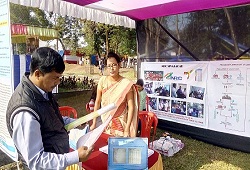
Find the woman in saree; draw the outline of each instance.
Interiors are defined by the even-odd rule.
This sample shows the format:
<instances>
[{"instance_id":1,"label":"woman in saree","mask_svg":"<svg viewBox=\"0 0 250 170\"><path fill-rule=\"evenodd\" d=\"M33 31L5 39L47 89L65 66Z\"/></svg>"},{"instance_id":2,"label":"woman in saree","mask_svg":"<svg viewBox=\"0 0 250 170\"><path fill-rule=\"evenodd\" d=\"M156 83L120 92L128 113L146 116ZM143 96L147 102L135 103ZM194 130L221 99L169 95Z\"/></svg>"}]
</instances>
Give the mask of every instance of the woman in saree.
<instances>
[{"instance_id":1,"label":"woman in saree","mask_svg":"<svg viewBox=\"0 0 250 170\"><path fill-rule=\"evenodd\" d=\"M137 94L133 85L133 82L121 76L119 72L121 61L120 57L117 54L110 52L107 57L107 68L109 75L101 77L98 83L96 100L94 110L99 110L100 106L103 107L109 104L114 103L116 104L117 108L109 112L108 112L101 116L103 122L105 122L110 115L112 116L112 119L106 128L105 132L113 136L128 137L134 137L136 136L138 120L138 110L137 108L138 104L136 100ZM96 119L93 119L93 123L90 129L93 130L96 126Z\"/></svg>"}]
</instances>

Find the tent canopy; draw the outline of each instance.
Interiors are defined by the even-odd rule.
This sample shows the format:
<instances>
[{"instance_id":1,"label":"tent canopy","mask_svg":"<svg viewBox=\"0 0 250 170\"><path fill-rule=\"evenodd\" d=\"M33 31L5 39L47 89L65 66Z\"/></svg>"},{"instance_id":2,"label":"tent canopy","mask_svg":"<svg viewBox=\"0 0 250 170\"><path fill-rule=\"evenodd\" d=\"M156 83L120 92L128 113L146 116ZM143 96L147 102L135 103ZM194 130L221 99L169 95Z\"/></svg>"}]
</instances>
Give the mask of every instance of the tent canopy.
<instances>
[{"instance_id":1,"label":"tent canopy","mask_svg":"<svg viewBox=\"0 0 250 170\"><path fill-rule=\"evenodd\" d=\"M236 6L240 5L249 4L250 0L63 0L34 0L10 0L10 2L17 4L28 6L37 7L43 10L50 12L54 12L61 15L66 15L98 22L114 25L119 25L127 27L134 28L135 24L134 20L142 20L159 17L189 12L201 10L213 9L225 7Z\"/></svg>"},{"instance_id":2,"label":"tent canopy","mask_svg":"<svg viewBox=\"0 0 250 170\"><path fill-rule=\"evenodd\" d=\"M35 36L44 41L56 39L58 38L58 31L53 29L45 28L43 28L31 26L20 24L11 24L11 39L12 43L26 43L26 38L30 36Z\"/></svg>"}]
</instances>

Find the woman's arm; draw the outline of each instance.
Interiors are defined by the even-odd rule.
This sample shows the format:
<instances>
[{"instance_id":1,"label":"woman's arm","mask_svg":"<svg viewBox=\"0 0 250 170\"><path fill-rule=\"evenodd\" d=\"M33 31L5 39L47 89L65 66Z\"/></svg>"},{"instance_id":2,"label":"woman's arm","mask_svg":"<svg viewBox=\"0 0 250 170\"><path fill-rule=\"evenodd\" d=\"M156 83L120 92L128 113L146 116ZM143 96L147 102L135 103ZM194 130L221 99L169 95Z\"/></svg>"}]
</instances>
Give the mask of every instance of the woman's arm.
<instances>
[{"instance_id":1,"label":"woman's arm","mask_svg":"<svg viewBox=\"0 0 250 170\"><path fill-rule=\"evenodd\" d=\"M132 88L131 89L128 93L126 97L127 99L128 109L128 113L127 122L126 126L124 130L124 137L126 137L130 136L130 128L133 117L134 109L134 96Z\"/></svg>"}]
</instances>

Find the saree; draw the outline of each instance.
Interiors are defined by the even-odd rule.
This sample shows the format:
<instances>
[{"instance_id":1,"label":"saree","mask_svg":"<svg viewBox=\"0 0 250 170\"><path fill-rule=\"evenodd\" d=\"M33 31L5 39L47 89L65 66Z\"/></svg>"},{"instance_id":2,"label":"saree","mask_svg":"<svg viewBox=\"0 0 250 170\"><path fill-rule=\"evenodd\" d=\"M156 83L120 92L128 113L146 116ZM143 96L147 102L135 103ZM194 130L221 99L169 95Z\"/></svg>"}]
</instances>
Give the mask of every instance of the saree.
<instances>
[{"instance_id":1,"label":"saree","mask_svg":"<svg viewBox=\"0 0 250 170\"><path fill-rule=\"evenodd\" d=\"M132 119L132 123L131 121L129 136L132 137L136 137L138 121L138 109L139 105L138 100L138 94L135 88L136 88L133 84L133 82L123 77L121 80L113 84L109 84L108 80L106 76L103 76L100 80L100 81L102 88L102 93L101 106L103 107L109 105L107 104L115 103L117 107L117 108L101 116L102 122L106 122L105 121L111 114L112 118L112 119L109 124L106 128L105 132L113 136L123 136L124 130L126 126L127 122L128 110L126 95L131 91L133 92L134 104L133 114Z\"/></svg>"}]
</instances>

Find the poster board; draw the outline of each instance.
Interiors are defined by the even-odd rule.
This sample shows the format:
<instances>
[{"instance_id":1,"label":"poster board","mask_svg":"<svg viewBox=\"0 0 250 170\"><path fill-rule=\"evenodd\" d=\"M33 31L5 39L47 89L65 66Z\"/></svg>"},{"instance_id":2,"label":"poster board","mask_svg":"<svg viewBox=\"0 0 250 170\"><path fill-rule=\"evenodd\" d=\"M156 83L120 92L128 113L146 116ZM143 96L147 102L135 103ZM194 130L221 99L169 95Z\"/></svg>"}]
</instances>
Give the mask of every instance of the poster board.
<instances>
[{"instance_id":1,"label":"poster board","mask_svg":"<svg viewBox=\"0 0 250 170\"><path fill-rule=\"evenodd\" d=\"M14 144L9 134L6 123L6 111L8 103L9 100L12 94L14 89L13 86L13 78L12 74L13 70L12 63L13 63L12 58L11 42L10 23L9 1L7 0L0 0L0 80L1 78L0 85L0 139L0 149L5 153L12 159L16 161L17 161L17 152L15 148Z\"/></svg>"},{"instance_id":2,"label":"poster board","mask_svg":"<svg viewBox=\"0 0 250 170\"><path fill-rule=\"evenodd\" d=\"M250 81L250 61L224 60L226 61L213 61L175 62L141 62L141 77L144 81L144 87L149 97L149 108L156 114L159 119L165 120L176 123L204 129L244 137L250 137L250 117L248 113L250 97L249 95Z\"/></svg>"}]
</instances>

